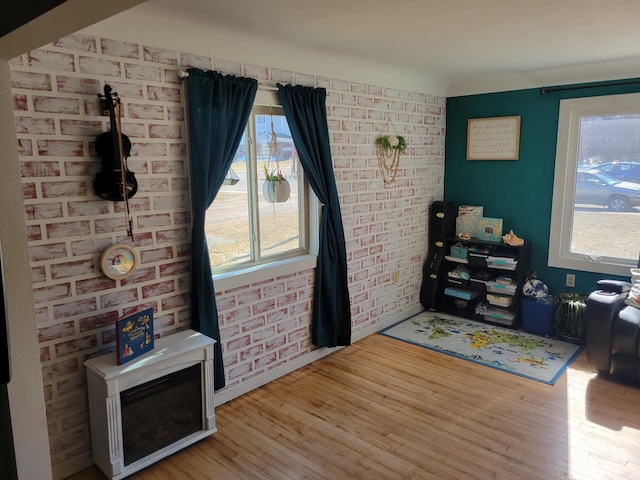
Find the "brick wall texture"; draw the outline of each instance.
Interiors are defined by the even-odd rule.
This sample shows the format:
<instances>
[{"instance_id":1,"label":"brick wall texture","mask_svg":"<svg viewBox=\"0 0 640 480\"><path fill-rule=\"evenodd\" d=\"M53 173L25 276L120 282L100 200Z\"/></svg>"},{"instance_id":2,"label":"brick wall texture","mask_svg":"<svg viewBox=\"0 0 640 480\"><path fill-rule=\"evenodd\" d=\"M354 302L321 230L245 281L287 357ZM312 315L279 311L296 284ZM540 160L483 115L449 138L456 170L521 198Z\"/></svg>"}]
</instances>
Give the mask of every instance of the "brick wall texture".
<instances>
[{"instance_id":1,"label":"brick wall texture","mask_svg":"<svg viewBox=\"0 0 640 480\"><path fill-rule=\"evenodd\" d=\"M278 82L324 87L328 90L327 106L333 158L347 241L349 283L354 333L418 305L422 263L426 254L428 209L432 201L443 198L445 99L421 93L222 60L114 40L75 34L11 60L10 65L16 129L18 138L35 308L54 477L92 463L84 364L87 358L114 350L114 320L137 308L154 307L156 336L163 336L190 327L190 209L184 95L178 71L187 66L256 78L263 84ZM310 325L313 271L305 271L217 293L228 389L311 352ZM139 182L139 193L130 200L134 241L127 238L122 202L103 201L94 193L92 183L102 164L93 147L96 136L109 128L109 118L101 111L98 96L107 82L121 98L123 131L133 143L129 166ZM388 132L405 135L409 145L394 185L383 185L374 148L375 137ZM109 245L122 241L134 244L142 263L132 276L122 281L113 281L100 274L99 257Z\"/></svg>"}]
</instances>

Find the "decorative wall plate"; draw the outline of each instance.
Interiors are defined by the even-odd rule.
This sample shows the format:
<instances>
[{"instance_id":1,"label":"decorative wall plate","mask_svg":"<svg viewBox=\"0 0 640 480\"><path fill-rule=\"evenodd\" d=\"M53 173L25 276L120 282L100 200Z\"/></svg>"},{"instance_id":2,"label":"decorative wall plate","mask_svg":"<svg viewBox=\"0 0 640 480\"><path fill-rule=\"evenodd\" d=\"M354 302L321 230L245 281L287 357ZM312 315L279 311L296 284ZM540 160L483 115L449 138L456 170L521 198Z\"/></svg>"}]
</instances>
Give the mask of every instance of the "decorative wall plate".
<instances>
[{"instance_id":1,"label":"decorative wall plate","mask_svg":"<svg viewBox=\"0 0 640 480\"><path fill-rule=\"evenodd\" d=\"M100 263L103 274L109 278L116 280L120 280L128 277L133 273L138 264L138 255L134 248L126 244L115 244L106 249L102 254Z\"/></svg>"}]
</instances>

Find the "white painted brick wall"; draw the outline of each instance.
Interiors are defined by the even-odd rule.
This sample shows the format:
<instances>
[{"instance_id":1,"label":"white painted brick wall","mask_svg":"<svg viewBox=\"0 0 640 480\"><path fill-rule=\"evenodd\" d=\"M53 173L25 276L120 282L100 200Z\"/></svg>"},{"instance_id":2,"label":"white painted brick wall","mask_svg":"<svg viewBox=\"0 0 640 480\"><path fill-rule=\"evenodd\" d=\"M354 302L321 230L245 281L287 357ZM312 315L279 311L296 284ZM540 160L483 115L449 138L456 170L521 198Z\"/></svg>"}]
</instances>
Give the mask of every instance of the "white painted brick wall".
<instances>
[{"instance_id":1,"label":"white painted brick wall","mask_svg":"<svg viewBox=\"0 0 640 480\"><path fill-rule=\"evenodd\" d=\"M191 66L275 82L327 87L328 115L334 165L347 241L348 269L354 333L418 305L422 263L426 254L428 205L443 197L445 99L420 93L198 56L194 54L75 34L12 60L10 64L35 303L54 473L58 477L90 464L90 440L83 363L88 357L114 349L114 320L135 308L154 307L156 335L165 335L190 326L190 221L184 97L177 70ZM258 377L311 351L310 322L314 272L309 270L216 293L228 388ZM93 192L92 181L102 165L93 145L94 138L109 127L108 117L101 114L97 96L108 82L122 99L123 131L133 141L129 168L136 173L140 191L130 202L136 246L142 263L133 276L121 282L110 281L99 273L99 255L110 244L127 239L122 203L103 202ZM406 136L409 145L394 185L383 185L373 143L381 133L397 133ZM399 270L399 282L392 283L392 271Z\"/></svg>"}]
</instances>

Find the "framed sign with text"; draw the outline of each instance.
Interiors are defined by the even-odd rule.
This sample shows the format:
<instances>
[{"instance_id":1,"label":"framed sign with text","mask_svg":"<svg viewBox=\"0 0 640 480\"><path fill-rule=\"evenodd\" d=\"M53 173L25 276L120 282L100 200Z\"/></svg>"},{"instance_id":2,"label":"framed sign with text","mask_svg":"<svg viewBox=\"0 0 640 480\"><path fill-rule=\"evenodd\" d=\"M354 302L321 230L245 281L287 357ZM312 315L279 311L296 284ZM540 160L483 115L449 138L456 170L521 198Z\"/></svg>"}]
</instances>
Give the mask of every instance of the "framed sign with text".
<instances>
[{"instance_id":1,"label":"framed sign with text","mask_svg":"<svg viewBox=\"0 0 640 480\"><path fill-rule=\"evenodd\" d=\"M504 117L499 117L472 119L468 119L467 146L467 160L518 160L519 152L520 122L521 116L506 116Z\"/></svg>"}]
</instances>

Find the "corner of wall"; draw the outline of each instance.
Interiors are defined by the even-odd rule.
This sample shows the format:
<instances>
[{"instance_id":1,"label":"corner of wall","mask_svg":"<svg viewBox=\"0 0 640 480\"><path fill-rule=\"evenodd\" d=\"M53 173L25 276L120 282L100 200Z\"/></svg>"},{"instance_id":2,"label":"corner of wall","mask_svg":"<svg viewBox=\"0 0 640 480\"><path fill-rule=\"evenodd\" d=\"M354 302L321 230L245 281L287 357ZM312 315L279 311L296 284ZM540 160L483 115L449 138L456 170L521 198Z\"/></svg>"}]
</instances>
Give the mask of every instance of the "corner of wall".
<instances>
[{"instance_id":1,"label":"corner of wall","mask_svg":"<svg viewBox=\"0 0 640 480\"><path fill-rule=\"evenodd\" d=\"M40 357L31 282L31 274L28 256L26 226L22 201L22 185L18 158L17 143L8 65L6 61L0 61L0 110L5 112L0 118L0 143L3 147L0 159L3 173L3 187L0 191L0 208L3 212L3 219L0 223L0 238L2 242L5 280L11 349L12 379L8 386L17 467L19 478L46 480L52 476L41 367L39 362L32 361Z\"/></svg>"}]
</instances>

